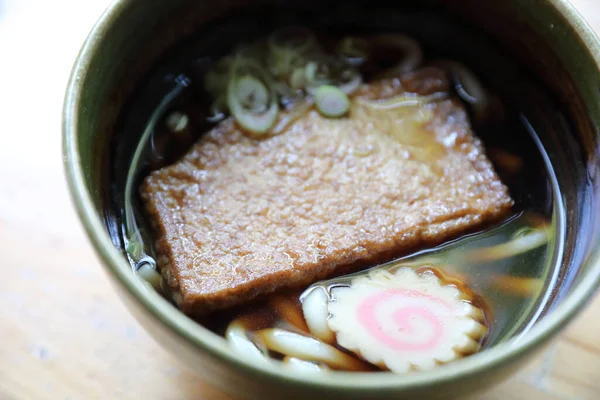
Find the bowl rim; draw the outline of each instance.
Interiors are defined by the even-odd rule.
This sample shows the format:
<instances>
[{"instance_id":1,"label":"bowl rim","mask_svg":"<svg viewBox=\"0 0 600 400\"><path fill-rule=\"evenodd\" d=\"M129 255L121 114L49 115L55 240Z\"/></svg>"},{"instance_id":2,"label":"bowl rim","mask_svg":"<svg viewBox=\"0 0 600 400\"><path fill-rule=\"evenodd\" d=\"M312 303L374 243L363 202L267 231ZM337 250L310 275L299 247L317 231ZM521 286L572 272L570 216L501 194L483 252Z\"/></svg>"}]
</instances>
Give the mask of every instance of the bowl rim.
<instances>
[{"instance_id":1,"label":"bowl rim","mask_svg":"<svg viewBox=\"0 0 600 400\"><path fill-rule=\"evenodd\" d=\"M528 333L519 338L512 338L485 351L452 363L452 368L440 368L417 374L404 375L336 372L332 374L306 376L272 365L258 365L229 349L223 339L175 310L172 305L147 290L131 272L130 266L122 255L113 245L95 208L91 195L87 190L78 150L78 114L86 76L92 71L91 60L98 51L102 40L111 29L115 19L126 7L130 7L136 0L115 0L100 17L85 41L75 62L68 84L63 107L63 161L71 198L89 239L106 270L131 296L142 307L172 333L189 345L208 355L215 357L246 374L287 381L291 384L300 384L310 388L342 391L413 390L462 378L474 372L481 374L492 371L503 365L516 361L521 354L530 353L548 341L582 310L600 285L600 255L595 251L588 277L549 314L533 326ZM546 0L547 5L553 7L572 30L595 61L600 75L600 42L595 33L574 7L566 0Z\"/></svg>"}]
</instances>

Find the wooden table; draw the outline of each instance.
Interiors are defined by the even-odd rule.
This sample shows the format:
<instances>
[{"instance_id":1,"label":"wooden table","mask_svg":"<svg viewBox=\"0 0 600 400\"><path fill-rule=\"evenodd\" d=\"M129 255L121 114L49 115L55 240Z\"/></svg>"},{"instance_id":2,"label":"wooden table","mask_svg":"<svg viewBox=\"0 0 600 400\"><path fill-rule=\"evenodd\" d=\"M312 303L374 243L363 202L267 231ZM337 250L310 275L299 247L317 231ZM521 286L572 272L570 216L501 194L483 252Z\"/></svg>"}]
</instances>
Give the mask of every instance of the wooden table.
<instances>
[{"instance_id":1,"label":"wooden table","mask_svg":"<svg viewBox=\"0 0 600 400\"><path fill-rule=\"evenodd\" d=\"M2 139L0 146L0 238L2 278L0 282L0 400L49 399L224 399L228 398L203 383L196 371L181 364L154 342L128 313L112 289L79 224L67 193L61 162L60 118L63 93L71 65L85 35L109 1L52 0L0 0L0 123ZM562 335L555 345L529 369L478 399L600 399L600 323L597 317L600 312L600 296ZM595 0L572 0L596 28L600 30L600 3Z\"/></svg>"}]
</instances>

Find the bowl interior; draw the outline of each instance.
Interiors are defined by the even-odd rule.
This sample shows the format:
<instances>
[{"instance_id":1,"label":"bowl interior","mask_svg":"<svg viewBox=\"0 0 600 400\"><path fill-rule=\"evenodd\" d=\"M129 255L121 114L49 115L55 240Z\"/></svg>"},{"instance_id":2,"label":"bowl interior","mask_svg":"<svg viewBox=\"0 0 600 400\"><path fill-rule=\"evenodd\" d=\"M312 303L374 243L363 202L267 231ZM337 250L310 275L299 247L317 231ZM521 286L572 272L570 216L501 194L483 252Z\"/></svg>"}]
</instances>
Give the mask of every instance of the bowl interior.
<instances>
[{"instance_id":1,"label":"bowl interior","mask_svg":"<svg viewBox=\"0 0 600 400\"><path fill-rule=\"evenodd\" d=\"M562 1L529 2L507 1L427 1L415 7L414 2L397 2L392 10L381 1L355 1L339 6L332 2L293 1L147 2L132 0L115 3L95 29L99 34L90 36L74 71L65 106L65 146L69 179L77 207L93 241L132 304L143 305L151 319L159 320L164 330L158 334L166 343L177 337L186 341L192 352L202 351L223 365L236 365L251 374L259 370L230 354L219 338L181 315L167 303L138 286L123 255L118 206L114 202L114 193L123 177L118 167L130 154L120 154L114 149L131 147L122 144L137 141L142 130L123 130L120 116L130 100L141 93L140 86L154 75L158 66L211 21L219 20L241 9L256 12L258 4L279 7L295 25L320 13L331 25L391 30L401 30L415 36L438 53L462 60L527 114L529 124L541 134L539 138L555 173L555 206L562 211L555 218L556 229L564 239L554 253L556 286L539 320L527 334L443 369L414 377L395 378L366 376L360 382L361 389L424 385L431 380L448 381L479 369L480 373L501 362L509 363L541 343L570 319L597 285L600 274L598 259L598 233L600 224L598 172L598 131L600 120L599 100L598 42L572 9ZM321 382L314 380L313 385L351 387L358 384L341 375ZM219 23L214 26L233 34L246 32L244 25ZM271 376L279 375L291 380L300 378L285 375L284 371L268 371ZM429 21L431 28L422 30L423 21ZM216 35L214 40L221 41L224 35Z\"/></svg>"}]
</instances>

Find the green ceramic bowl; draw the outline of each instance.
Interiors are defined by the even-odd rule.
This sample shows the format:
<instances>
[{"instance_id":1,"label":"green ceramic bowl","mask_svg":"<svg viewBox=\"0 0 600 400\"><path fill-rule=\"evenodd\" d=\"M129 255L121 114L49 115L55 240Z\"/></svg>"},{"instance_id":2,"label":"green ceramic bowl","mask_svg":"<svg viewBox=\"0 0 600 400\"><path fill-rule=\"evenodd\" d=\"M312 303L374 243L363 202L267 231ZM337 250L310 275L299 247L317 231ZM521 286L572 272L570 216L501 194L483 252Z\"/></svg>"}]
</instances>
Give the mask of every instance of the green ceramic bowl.
<instances>
[{"instance_id":1,"label":"green ceramic bowl","mask_svg":"<svg viewBox=\"0 0 600 400\"><path fill-rule=\"evenodd\" d=\"M600 281L600 183L599 164L600 100L600 44L591 30L566 0L507 0L483 1L435 0L416 2L394 1L394 10L416 3L431 10L440 10L479 30L516 59L551 91L568 117L573 133L551 129L560 122L549 115L547 133L542 139L556 171L566 213L565 225L566 239L561 259L558 286L545 313L527 333L499 344L483 352L430 372L400 376L387 373L367 374L339 373L310 377L269 366L254 365L230 352L223 340L181 314L171 305L139 284L121 250L111 239L115 211L107 197L111 181L109 170L117 137L113 134L119 113L147 73L170 48L207 22L229 11L255 3L279 4L335 14L337 10L330 1L253 1L247 0L193 1L175 0L166 1L116 0L92 30L76 62L67 91L64 109L64 157L69 185L76 208L91 240L123 300L139 320L161 344L199 371L199 378L243 398L327 398L332 399L449 398L488 387L512 374L528 359L543 348L582 308L594 293ZM377 9L383 1L353 1L368 4L369 9Z\"/></svg>"}]
</instances>

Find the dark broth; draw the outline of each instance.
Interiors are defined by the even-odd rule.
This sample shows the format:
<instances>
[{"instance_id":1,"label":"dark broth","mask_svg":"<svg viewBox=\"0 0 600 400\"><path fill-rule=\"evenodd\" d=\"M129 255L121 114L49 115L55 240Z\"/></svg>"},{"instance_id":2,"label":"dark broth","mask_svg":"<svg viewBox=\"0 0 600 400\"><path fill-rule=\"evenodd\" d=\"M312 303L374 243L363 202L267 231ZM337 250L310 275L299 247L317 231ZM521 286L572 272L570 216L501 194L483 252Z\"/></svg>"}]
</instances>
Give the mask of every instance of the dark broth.
<instances>
[{"instance_id":1,"label":"dark broth","mask_svg":"<svg viewBox=\"0 0 600 400\"><path fill-rule=\"evenodd\" d=\"M383 266L393 268L400 263L418 263L427 261L449 276L464 276L469 288L481 296L490 330L484 345L490 346L526 331L544 311L555 280L564 238L564 217L556 180L549 161L536 133L541 115L539 109L529 107L528 98L551 98L536 80L521 70L519 65L505 56L490 39L446 15L427 11L383 12L354 10L349 14L318 16L301 12L251 8L206 25L198 35L184 42L165 57L136 93L123 113L113 160L111 197L116 209L122 210L118 232L112 232L135 268L141 262L152 262L155 255L149 230L144 220L137 194L139 179L150 171L177 161L200 136L214 125L206 120L211 101L202 87L202 77L211 63L230 52L243 35L244 41L263 37L279 27L294 24L301 24L334 39L345 35L375 32L400 32L412 36L422 44L426 64L430 59L449 58L461 61L475 72L489 91L499 98L502 117L480 122L471 117L476 135L483 141L501 179L508 187L515 202L514 215L501 225L479 233L473 233L434 249L429 249ZM543 225L550 228L550 240L544 245L515 257L483 261L468 258L476 249L506 243L525 228L538 228ZM132 202L127 203L125 193L128 171L132 157L153 113L157 114L157 122L141 155L133 183ZM210 316L200 323L222 335L229 321L250 309L267 309L264 299L256 303ZM189 117L189 127L180 134L174 134L167 129L164 118L173 111L181 111ZM145 251L133 256L131 247L127 250L127 236L140 231ZM130 205L136 224L126 221L125 210ZM557 115L561 113L548 99L547 109ZM377 71L366 71L366 82L370 74Z\"/></svg>"}]
</instances>

